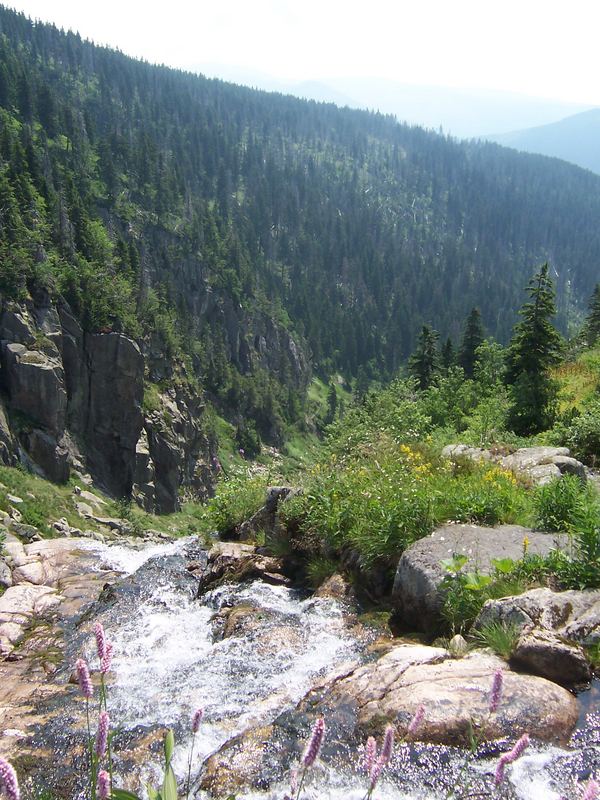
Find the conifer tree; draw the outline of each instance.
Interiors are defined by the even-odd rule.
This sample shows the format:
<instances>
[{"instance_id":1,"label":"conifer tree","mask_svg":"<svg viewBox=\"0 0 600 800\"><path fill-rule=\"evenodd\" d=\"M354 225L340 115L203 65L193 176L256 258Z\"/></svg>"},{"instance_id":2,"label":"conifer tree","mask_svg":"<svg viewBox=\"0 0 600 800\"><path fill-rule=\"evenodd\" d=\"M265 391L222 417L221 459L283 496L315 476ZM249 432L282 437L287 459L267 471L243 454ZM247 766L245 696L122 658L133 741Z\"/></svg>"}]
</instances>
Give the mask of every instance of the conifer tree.
<instances>
[{"instance_id":1,"label":"conifer tree","mask_svg":"<svg viewBox=\"0 0 600 800\"><path fill-rule=\"evenodd\" d=\"M477 348L484 342L485 335L480 312L478 308L473 308L469 314L466 321L458 359L458 363L463 369L467 378L472 378L474 371L476 360L476 354Z\"/></svg>"},{"instance_id":2,"label":"conifer tree","mask_svg":"<svg viewBox=\"0 0 600 800\"><path fill-rule=\"evenodd\" d=\"M553 283L548 275L547 262L528 284L527 292L531 300L524 304L519 313L522 318L515 327L508 351L507 368L507 381L510 386L511 404L509 414L509 424L516 433L525 435L539 432L551 426L554 420L557 388L549 373L550 369L560 361L561 338L550 321L556 312Z\"/></svg>"},{"instance_id":3,"label":"conifer tree","mask_svg":"<svg viewBox=\"0 0 600 800\"><path fill-rule=\"evenodd\" d=\"M590 301L589 312L584 329L585 338L589 346L594 346L598 341L600 337L600 284L596 284L595 288Z\"/></svg>"},{"instance_id":4,"label":"conifer tree","mask_svg":"<svg viewBox=\"0 0 600 800\"><path fill-rule=\"evenodd\" d=\"M442 347L441 356L442 363L443 367L447 370L448 369L456 364L456 355L452 339L448 336L445 342Z\"/></svg>"},{"instance_id":5,"label":"conifer tree","mask_svg":"<svg viewBox=\"0 0 600 800\"><path fill-rule=\"evenodd\" d=\"M439 369L439 355L437 349L437 343L440 335L428 325L424 325L419 336L416 350L410 358L409 363L409 370L418 380L420 389L425 390L431 385L435 376Z\"/></svg>"}]
</instances>

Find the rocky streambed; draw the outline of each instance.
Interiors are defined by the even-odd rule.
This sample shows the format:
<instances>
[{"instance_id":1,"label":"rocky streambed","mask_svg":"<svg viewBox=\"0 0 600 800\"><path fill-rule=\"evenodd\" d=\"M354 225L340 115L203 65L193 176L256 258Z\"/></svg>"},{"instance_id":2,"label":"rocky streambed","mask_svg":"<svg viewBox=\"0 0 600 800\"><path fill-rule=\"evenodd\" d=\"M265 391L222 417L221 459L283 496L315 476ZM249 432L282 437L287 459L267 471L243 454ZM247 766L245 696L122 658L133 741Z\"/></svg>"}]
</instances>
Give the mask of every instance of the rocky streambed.
<instances>
[{"instance_id":1,"label":"rocky streambed","mask_svg":"<svg viewBox=\"0 0 600 800\"><path fill-rule=\"evenodd\" d=\"M335 799L364 797L366 780L358 764L368 734L380 735L388 720L393 720L400 739L419 703L426 704L426 718L418 734L397 750L377 795L381 798L440 798L467 780L470 794L490 792L496 758L522 732L528 730L535 740L527 755L512 767L500 797L529 799L576 796L575 784L600 769L600 720L594 712L594 690L576 696L552 681L512 670L489 652L473 652L456 659L446 649L386 638L361 624L339 585L331 585L335 597L305 595L289 586L277 560L260 555L249 545L219 543L209 552L194 538L166 544L112 545L72 538L12 546L12 577L18 581L0 600L0 635L5 635L5 659L0 665L1 753L13 761L31 797L42 787L58 798L84 797L85 709L72 678L72 664L83 653L94 664L92 623L101 619L116 650L109 685L109 708L115 731L115 762L123 786L138 791L141 781L158 775L165 729L174 728L177 744L174 768L183 781L192 743L188 722L194 709L202 705L206 715L192 756L192 796L206 800L235 793L239 798L282 798L315 718L325 715L327 734L321 761L306 784L306 797ZM492 675L498 667L505 671L505 696L497 714L487 714ZM465 742L471 722L489 743L481 745L473 765L465 772ZM35 598L27 606L21 595Z\"/></svg>"}]
</instances>

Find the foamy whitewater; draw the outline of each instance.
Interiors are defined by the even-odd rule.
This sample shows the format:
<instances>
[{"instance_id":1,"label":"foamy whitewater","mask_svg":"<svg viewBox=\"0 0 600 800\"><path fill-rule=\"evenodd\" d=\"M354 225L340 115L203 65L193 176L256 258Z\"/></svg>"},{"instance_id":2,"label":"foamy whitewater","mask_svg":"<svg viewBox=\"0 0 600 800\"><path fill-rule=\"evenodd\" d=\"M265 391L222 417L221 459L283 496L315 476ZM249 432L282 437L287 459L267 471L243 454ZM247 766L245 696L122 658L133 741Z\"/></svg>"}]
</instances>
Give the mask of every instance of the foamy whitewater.
<instances>
[{"instance_id":1,"label":"foamy whitewater","mask_svg":"<svg viewBox=\"0 0 600 800\"><path fill-rule=\"evenodd\" d=\"M294 591L257 582L238 585L225 585L196 600L187 592L159 579L139 605L121 614L117 603L106 628L115 649L109 704L110 716L125 728L161 725L175 728L177 744L174 768L180 779L185 778L191 744L190 721L195 708L204 707L205 714L194 748L193 775L199 775L203 761L231 737L253 725L271 721L284 710L293 708L319 678L344 664L360 660L364 643L356 642L345 623L342 607L334 600L315 598L303 599ZM550 747L534 748L508 769L503 796L520 800L559 800L568 786L574 787L574 776L587 777L581 764L600 760L600 752L591 729L577 752ZM396 753L387 776L382 779L375 796L380 800L436 800L447 795L437 784L436 774L461 774L463 757L450 749L424 747L416 751ZM365 795L366 780L356 772L354 756L344 771L320 764L302 796L311 800L359 800ZM179 542L136 549L90 543L103 565L130 575L151 559L179 554L187 543ZM215 637L215 615L223 608L248 604L264 614L266 626L253 635L252 631L222 639ZM242 796L251 800L281 800L288 786L275 786L267 792L247 792ZM477 761L472 770L473 777L493 772L497 757ZM147 778L159 776L159 763L149 769ZM275 641L268 638L272 618ZM284 626L285 634L277 638L277 627ZM567 797L580 797L574 792L567 792Z\"/></svg>"}]
</instances>

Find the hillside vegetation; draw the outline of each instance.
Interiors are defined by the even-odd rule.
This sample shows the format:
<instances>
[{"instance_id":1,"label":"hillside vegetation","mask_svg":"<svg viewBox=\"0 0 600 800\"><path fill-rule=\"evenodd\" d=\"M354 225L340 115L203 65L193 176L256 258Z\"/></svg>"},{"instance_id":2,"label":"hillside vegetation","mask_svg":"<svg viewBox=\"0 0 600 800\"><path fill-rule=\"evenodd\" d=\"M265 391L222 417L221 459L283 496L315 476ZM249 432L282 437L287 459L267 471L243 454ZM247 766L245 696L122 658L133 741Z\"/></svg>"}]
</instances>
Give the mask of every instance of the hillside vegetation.
<instances>
[{"instance_id":1,"label":"hillside vegetation","mask_svg":"<svg viewBox=\"0 0 600 800\"><path fill-rule=\"evenodd\" d=\"M431 320L443 335L458 335L460 322L472 306L479 306L488 333L506 341L533 265L551 257L559 298L558 326L589 297L600 252L600 178L563 164L481 143L459 143L384 116L259 92L141 62L0 8L0 188L5 199L0 236L0 288L6 297L21 299L43 287L63 295L88 331L121 330L141 341L145 354L162 360L163 368L151 370L152 379L169 379L169 363L184 357L203 389L226 414L252 420L267 439L302 416L307 380L298 353L326 375L334 369L366 379L390 377L412 350L421 324Z\"/></svg>"}]
</instances>

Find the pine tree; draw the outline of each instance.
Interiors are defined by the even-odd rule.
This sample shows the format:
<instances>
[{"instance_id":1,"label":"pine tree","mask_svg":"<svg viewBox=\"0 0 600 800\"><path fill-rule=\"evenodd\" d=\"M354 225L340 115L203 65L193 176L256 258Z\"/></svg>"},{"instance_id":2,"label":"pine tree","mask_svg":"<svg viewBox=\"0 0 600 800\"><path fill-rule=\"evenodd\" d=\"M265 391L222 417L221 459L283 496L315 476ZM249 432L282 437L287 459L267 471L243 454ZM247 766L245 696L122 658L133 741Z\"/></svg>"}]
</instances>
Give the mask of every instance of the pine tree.
<instances>
[{"instance_id":1,"label":"pine tree","mask_svg":"<svg viewBox=\"0 0 600 800\"><path fill-rule=\"evenodd\" d=\"M424 325L419 336L416 350L409 360L409 370L418 380L420 389L425 390L431 385L435 376L439 369L439 355L437 349L437 343L440 335L428 325Z\"/></svg>"},{"instance_id":2,"label":"pine tree","mask_svg":"<svg viewBox=\"0 0 600 800\"><path fill-rule=\"evenodd\" d=\"M466 378L472 378L474 371L476 360L476 349L484 342L485 335L480 312L478 308L473 308L467 318L459 353L458 362L463 368Z\"/></svg>"},{"instance_id":3,"label":"pine tree","mask_svg":"<svg viewBox=\"0 0 600 800\"><path fill-rule=\"evenodd\" d=\"M337 409L337 394L333 380L330 381L327 398L327 412L325 418L325 424L331 424L335 420Z\"/></svg>"},{"instance_id":4,"label":"pine tree","mask_svg":"<svg viewBox=\"0 0 600 800\"><path fill-rule=\"evenodd\" d=\"M507 381L510 385L511 405L509 413L509 424L517 434L532 434L547 429L554 421L557 388L549 373L550 369L560 361L561 338L550 321L556 312L553 284L548 275L548 266L546 262L528 285L527 290L530 300L520 310L521 320L515 327L508 351L507 368Z\"/></svg>"},{"instance_id":5,"label":"pine tree","mask_svg":"<svg viewBox=\"0 0 600 800\"><path fill-rule=\"evenodd\" d=\"M443 367L447 370L451 367L456 365L456 355L454 345L452 339L448 336L441 350L441 358Z\"/></svg>"},{"instance_id":6,"label":"pine tree","mask_svg":"<svg viewBox=\"0 0 600 800\"><path fill-rule=\"evenodd\" d=\"M588 346L594 346L598 341L600 337L600 284L596 284L589 306L589 313L584 326L584 333Z\"/></svg>"}]
</instances>

